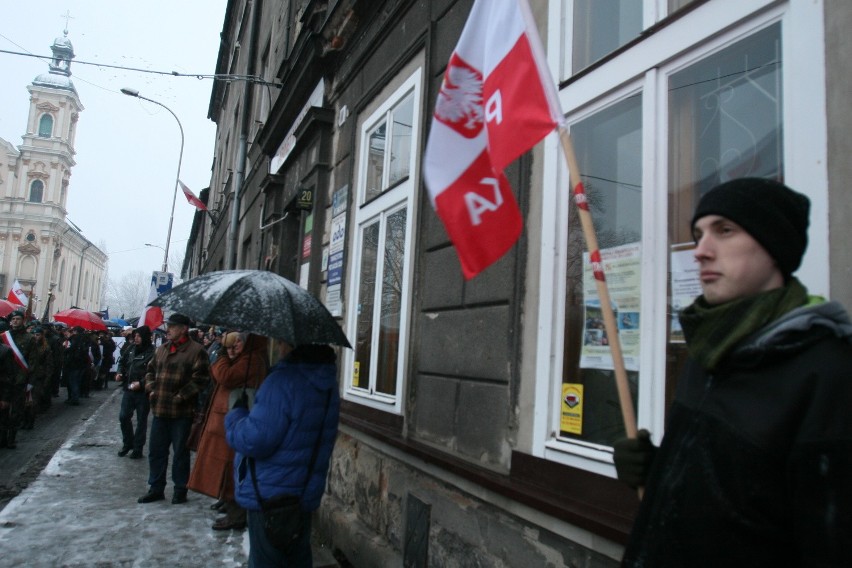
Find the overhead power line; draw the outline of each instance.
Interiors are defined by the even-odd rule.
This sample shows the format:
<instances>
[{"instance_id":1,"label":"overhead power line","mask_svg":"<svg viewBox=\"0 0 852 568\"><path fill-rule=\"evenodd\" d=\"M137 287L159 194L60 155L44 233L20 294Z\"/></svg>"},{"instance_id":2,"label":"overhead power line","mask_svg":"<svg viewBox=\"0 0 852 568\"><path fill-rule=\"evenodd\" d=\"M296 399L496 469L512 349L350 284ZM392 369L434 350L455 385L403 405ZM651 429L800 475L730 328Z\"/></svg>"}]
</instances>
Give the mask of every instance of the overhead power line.
<instances>
[{"instance_id":1,"label":"overhead power line","mask_svg":"<svg viewBox=\"0 0 852 568\"><path fill-rule=\"evenodd\" d=\"M181 77L193 77L200 80L205 79L210 79L226 81L244 81L261 85L282 88L283 84L267 81L258 76L249 75L227 74L180 73L176 71L164 71L115 65L96 62L79 61L75 59L73 62L76 65L87 65L105 68L115 69L145 73ZM51 56L40 55L24 52L19 52L0 49L0 53L36 58L48 61L52 60Z\"/></svg>"}]
</instances>

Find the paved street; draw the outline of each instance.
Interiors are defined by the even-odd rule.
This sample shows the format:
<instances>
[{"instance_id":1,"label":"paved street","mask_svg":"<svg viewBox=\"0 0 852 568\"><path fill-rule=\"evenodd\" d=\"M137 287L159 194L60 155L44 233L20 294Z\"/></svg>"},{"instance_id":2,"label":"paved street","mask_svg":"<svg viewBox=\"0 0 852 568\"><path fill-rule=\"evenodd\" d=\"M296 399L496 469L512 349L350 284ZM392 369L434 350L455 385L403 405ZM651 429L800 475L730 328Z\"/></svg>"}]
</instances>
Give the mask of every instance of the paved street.
<instances>
[{"instance_id":1,"label":"paved street","mask_svg":"<svg viewBox=\"0 0 852 568\"><path fill-rule=\"evenodd\" d=\"M216 516L209 508L213 499L190 492L188 504L170 505L171 482L167 488L167 500L145 505L137 504L136 499L147 490L147 459L132 460L115 456L120 446L117 419L121 397L120 391L114 387L109 391L96 391L77 408L56 403L33 431L22 432L18 450L0 450L0 472L11 476L4 487L6 498L18 485L29 484L0 511L0 558L3 566L87 567L138 566L219 566L238 567L247 565L248 533L244 531L214 532L210 527ZM329 550L316 544L314 566L337 566Z\"/></svg>"}]
</instances>

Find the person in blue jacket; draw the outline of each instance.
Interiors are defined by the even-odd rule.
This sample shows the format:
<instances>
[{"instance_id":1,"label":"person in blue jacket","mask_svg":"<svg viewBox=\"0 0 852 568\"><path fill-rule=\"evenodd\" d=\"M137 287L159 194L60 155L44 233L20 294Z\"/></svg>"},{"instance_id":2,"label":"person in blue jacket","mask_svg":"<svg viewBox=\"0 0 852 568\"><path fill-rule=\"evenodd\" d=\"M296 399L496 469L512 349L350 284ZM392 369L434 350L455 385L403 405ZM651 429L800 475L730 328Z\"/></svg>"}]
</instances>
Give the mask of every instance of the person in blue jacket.
<instances>
[{"instance_id":1,"label":"person in blue jacket","mask_svg":"<svg viewBox=\"0 0 852 568\"><path fill-rule=\"evenodd\" d=\"M236 451L234 463L235 497L238 503L247 510L250 548L249 567L256 568L264 566L312 567L310 540L311 513L318 508L325 488L330 459L337 435L340 405L335 352L331 347L324 345L303 345L294 347L279 339L278 344L280 358L258 390L251 410L238 403L225 417L227 443ZM280 551L269 541L264 531L264 514L259 503L258 493L263 501L284 495L301 497L303 529L300 539L287 553ZM255 487L250 459L254 461Z\"/></svg>"}]
</instances>

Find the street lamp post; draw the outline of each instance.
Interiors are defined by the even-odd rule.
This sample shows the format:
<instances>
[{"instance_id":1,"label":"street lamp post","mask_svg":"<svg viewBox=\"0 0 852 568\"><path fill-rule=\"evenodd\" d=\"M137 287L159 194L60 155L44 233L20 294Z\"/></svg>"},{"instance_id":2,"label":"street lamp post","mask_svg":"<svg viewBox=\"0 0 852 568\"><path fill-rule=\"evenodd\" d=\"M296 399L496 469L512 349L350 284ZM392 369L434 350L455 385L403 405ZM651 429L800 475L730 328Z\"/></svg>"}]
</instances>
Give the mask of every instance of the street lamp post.
<instances>
[{"instance_id":1,"label":"street lamp post","mask_svg":"<svg viewBox=\"0 0 852 568\"><path fill-rule=\"evenodd\" d=\"M145 100L160 106L168 111L176 120L180 130L181 138L181 144L178 165L170 216L166 241L164 249L164 256L162 268L162 272L168 272L168 254L173 223L176 200L179 184L180 173L184 146L184 133L181 122L172 110L162 103L140 95L138 90L126 88L120 89L123 94ZM145 246L156 246L147 244Z\"/></svg>"}]
</instances>

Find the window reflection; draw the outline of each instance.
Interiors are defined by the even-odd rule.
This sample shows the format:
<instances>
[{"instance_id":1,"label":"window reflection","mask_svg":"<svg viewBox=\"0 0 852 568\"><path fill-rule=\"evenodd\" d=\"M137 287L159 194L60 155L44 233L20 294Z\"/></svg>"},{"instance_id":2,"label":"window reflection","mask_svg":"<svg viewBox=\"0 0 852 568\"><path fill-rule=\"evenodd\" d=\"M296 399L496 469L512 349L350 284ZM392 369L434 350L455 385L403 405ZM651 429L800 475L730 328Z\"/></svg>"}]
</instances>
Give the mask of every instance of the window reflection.
<instances>
[{"instance_id":1,"label":"window reflection","mask_svg":"<svg viewBox=\"0 0 852 568\"><path fill-rule=\"evenodd\" d=\"M357 312L357 323L355 353L356 375L353 379L353 387L365 389L369 388L371 365L374 299L376 279L379 224L377 221L364 228L362 235L361 251L362 257Z\"/></svg>"},{"instance_id":2,"label":"window reflection","mask_svg":"<svg viewBox=\"0 0 852 568\"><path fill-rule=\"evenodd\" d=\"M389 186L393 186L398 182L406 178L409 174L412 144L411 135L414 116L413 96L409 96L392 111L392 140L389 173Z\"/></svg>"},{"instance_id":3,"label":"window reflection","mask_svg":"<svg viewBox=\"0 0 852 568\"><path fill-rule=\"evenodd\" d=\"M383 187L384 163L384 156L386 137L386 123L383 122L371 132L368 139L369 143L366 173L366 177L365 202L381 194Z\"/></svg>"},{"instance_id":4,"label":"window reflection","mask_svg":"<svg viewBox=\"0 0 852 568\"><path fill-rule=\"evenodd\" d=\"M639 0L575 0L573 19L573 72L576 73L637 37L642 32L643 16L643 2Z\"/></svg>"},{"instance_id":5,"label":"window reflection","mask_svg":"<svg viewBox=\"0 0 852 568\"><path fill-rule=\"evenodd\" d=\"M405 236L407 212L403 209L388 216L387 220L382 279L381 305L377 370L377 392L393 395L396 391L402 292L402 279L404 264Z\"/></svg>"},{"instance_id":6,"label":"window reflection","mask_svg":"<svg viewBox=\"0 0 852 568\"><path fill-rule=\"evenodd\" d=\"M614 307L631 388L635 396L638 381L640 272L642 148L641 96L637 95L619 102L572 126L571 132L600 247L604 257L607 280ZM600 305L591 272L576 207L572 203L569 220L564 368L561 400L562 416L560 431L562 436L593 443L610 444L624 432L607 335L603 329Z\"/></svg>"}]
</instances>

